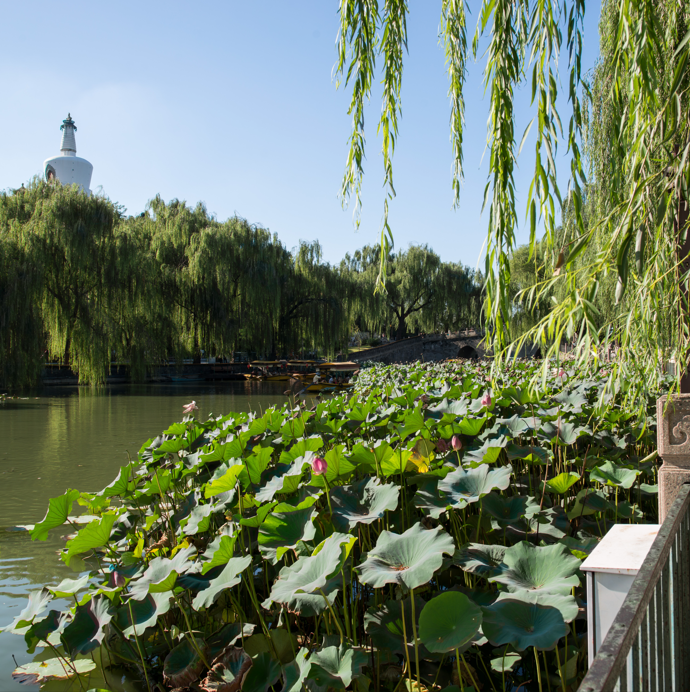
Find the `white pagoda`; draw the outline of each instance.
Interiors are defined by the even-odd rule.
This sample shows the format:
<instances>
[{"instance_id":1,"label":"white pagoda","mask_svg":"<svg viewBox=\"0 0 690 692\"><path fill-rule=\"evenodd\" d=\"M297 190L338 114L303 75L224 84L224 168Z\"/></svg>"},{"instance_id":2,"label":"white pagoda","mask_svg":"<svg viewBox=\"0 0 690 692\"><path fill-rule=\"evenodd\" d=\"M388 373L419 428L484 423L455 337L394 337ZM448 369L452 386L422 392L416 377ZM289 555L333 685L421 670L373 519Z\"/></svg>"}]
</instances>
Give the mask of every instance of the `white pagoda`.
<instances>
[{"instance_id":1,"label":"white pagoda","mask_svg":"<svg viewBox=\"0 0 690 692\"><path fill-rule=\"evenodd\" d=\"M57 179L64 185L77 184L85 193L90 194L90 185L93 167L89 161L76 156L76 146L75 133L77 128L69 113L68 118L64 120L60 128L63 134L60 154L44 161L44 175L48 182Z\"/></svg>"}]
</instances>

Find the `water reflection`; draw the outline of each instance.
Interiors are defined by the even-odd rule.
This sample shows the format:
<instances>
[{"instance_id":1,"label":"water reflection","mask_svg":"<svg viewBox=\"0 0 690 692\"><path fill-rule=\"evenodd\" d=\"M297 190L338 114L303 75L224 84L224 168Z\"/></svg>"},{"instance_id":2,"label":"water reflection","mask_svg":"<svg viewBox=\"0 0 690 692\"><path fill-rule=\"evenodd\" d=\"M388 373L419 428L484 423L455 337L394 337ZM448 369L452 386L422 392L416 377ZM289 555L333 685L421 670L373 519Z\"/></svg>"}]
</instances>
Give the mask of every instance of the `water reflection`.
<instances>
[{"instance_id":1,"label":"water reflection","mask_svg":"<svg viewBox=\"0 0 690 692\"><path fill-rule=\"evenodd\" d=\"M34 524L43 518L50 498L62 494L70 487L84 491L98 491L113 480L122 464L137 453L143 442L159 434L173 422L181 420L182 406L192 400L197 401L199 417L205 418L211 413L217 415L233 411L263 410L274 404L283 405L285 383L228 382L220 384L140 385L113 387L97 390L86 388L51 388L25 399L0 402L0 486L3 490L3 501L0 505L0 627L8 624L23 608L28 593L46 584L56 584L66 577L75 577L75 573L60 560L57 554L69 532L67 528L53 530L45 542L31 541L28 532L16 529L19 525ZM16 664L26 664L36 657L26 654L23 637L0 632L0 691L26 690L27 686L10 679ZM51 682L44 689L57 691L79 689L77 682ZM107 687L102 678L95 674L88 687ZM51 652L43 652L39 658L52 658ZM136 689L128 684L126 690Z\"/></svg>"}]
</instances>

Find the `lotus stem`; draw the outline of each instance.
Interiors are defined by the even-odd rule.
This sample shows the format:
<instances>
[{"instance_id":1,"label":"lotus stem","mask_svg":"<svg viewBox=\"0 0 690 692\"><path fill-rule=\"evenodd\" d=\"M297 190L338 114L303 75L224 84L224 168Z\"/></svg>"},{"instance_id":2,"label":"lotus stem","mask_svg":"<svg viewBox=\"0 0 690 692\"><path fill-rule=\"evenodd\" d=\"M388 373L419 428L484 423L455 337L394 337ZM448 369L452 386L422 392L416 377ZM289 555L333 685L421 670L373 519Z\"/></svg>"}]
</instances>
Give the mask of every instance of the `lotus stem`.
<instances>
[{"instance_id":1,"label":"lotus stem","mask_svg":"<svg viewBox=\"0 0 690 692\"><path fill-rule=\"evenodd\" d=\"M412 626L415 654L416 671L418 687L418 690L421 691L420 667L419 664L419 655L418 642L416 628L416 615L414 599L414 591L413 587L410 591L410 596L412 619Z\"/></svg>"},{"instance_id":2,"label":"lotus stem","mask_svg":"<svg viewBox=\"0 0 690 692\"><path fill-rule=\"evenodd\" d=\"M456 660L456 664L459 680L458 679L460 691L464 692L464 683L461 668L461 662L460 664L461 659L459 649L455 648Z\"/></svg>"},{"instance_id":3,"label":"lotus stem","mask_svg":"<svg viewBox=\"0 0 690 692\"><path fill-rule=\"evenodd\" d=\"M478 684L475 680L471 670L469 666L465 660L463 654L460 654L460 656L469 676L473 686L474 686L475 690L479 690Z\"/></svg>"},{"instance_id":4,"label":"lotus stem","mask_svg":"<svg viewBox=\"0 0 690 692\"><path fill-rule=\"evenodd\" d=\"M410 684L410 691L412 688L412 680L411 667L409 653L408 642L406 630L406 626L404 608L404 603L401 603L402 622L403 630L404 647L407 666L408 675Z\"/></svg>"},{"instance_id":5,"label":"lotus stem","mask_svg":"<svg viewBox=\"0 0 690 692\"><path fill-rule=\"evenodd\" d=\"M542 653L544 660L544 665L548 690L548 692L551 692L550 679L548 672L548 663L546 655L546 651L543 651Z\"/></svg>"},{"instance_id":6,"label":"lotus stem","mask_svg":"<svg viewBox=\"0 0 690 692\"><path fill-rule=\"evenodd\" d=\"M556 654L559 671L559 675L561 680L561 684L563 692L566 692L566 686L565 673L562 666L558 649L558 646L555 646ZM564 651L566 661L567 663L567 647ZM566 638L566 648L567 646L567 636Z\"/></svg>"},{"instance_id":7,"label":"lotus stem","mask_svg":"<svg viewBox=\"0 0 690 692\"><path fill-rule=\"evenodd\" d=\"M140 658L147 686L147 689L151 692L151 687L148 676L147 670L136 629L136 625L133 617L131 603L131 599L129 599L128 602L129 613L133 628L135 640Z\"/></svg>"},{"instance_id":8,"label":"lotus stem","mask_svg":"<svg viewBox=\"0 0 690 692\"><path fill-rule=\"evenodd\" d=\"M541 671L539 662L539 658L538 653L536 647L533 648L535 659L537 674L539 692L543 692L542 685Z\"/></svg>"},{"instance_id":9,"label":"lotus stem","mask_svg":"<svg viewBox=\"0 0 690 692\"><path fill-rule=\"evenodd\" d=\"M348 639L352 639L352 635L351 630L349 614L347 599L347 592L345 576L344 569L341 572L342 581L343 585L343 603L344 615L346 630L347 635Z\"/></svg>"},{"instance_id":10,"label":"lotus stem","mask_svg":"<svg viewBox=\"0 0 690 692\"><path fill-rule=\"evenodd\" d=\"M344 635L342 626L339 618L322 589L318 589L323 597L330 612L333 617L336 626L339 632L340 638L340 643L343 644L344 642Z\"/></svg>"},{"instance_id":11,"label":"lotus stem","mask_svg":"<svg viewBox=\"0 0 690 692\"><path fill-rule=\"evenodd\" d=\"M192 633L193 629L190 622L186 611L173 591L173 597L177 603L179 608L181 611L185 620L191 640L192 645L207 669L211 668L203 652L198 648L196 639ZM130 613L131 611L131 602L130 604ZM269 642L271 641L269 636Z\"/></svg>"}]
</instances>

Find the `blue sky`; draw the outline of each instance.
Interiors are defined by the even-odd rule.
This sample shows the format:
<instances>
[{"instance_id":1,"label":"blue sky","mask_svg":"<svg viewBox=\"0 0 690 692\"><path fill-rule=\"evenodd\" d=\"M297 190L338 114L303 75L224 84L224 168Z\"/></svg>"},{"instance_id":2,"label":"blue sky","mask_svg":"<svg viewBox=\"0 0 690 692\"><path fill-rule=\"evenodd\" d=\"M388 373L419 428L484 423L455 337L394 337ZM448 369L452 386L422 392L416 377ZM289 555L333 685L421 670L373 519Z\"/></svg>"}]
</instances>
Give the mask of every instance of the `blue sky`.
<instances>
[{"instance_id":1,"label":"blue sky","mask_svg":"<svg viewBox=\"0 0 690 692\"><path fill-rule=\"evenodd\" d=\"M350 131L349 94L336 88L332 78L338 22L336 0L280 0L183 3L150 1L113 3L36 1L4 5L0 52L3 69L5 141L0 159L0 189L13 188L42 172L42 161L59 152L61 122L69 111L76 122L78 154L94 164L92 183L133 214L141 212L153 196L182 199L193 205L202 200L219 219L238 214L275 232L289 249L302 240L320 240L326 260L337 263L345 253L378 240L383 210L383 169L376 129L380 108L377 90L367 111L367 150L361 227L355 230L351 209L342 210L338 195ZM437 41L440 1L409 0L409 47L403 80L403 117L393 165L397 196L391 205L390 220L398 249L412 243L427 243L446 260L476 266L486 234L487 214L480 215L488 158L484 153L488 107L482 80L483 59L470 66L466 92L465 179L459 211L452 210L449 110L443 52ZM590 2L586 13L584 70L591 68L598 54L599 2ZM518 165L518 209L522 220L533 163L533 131ZM518 98L516 131L519 139L529 119L529 88L524 87ZM560 185L565 189L569 169L563 145L558 160ZM472 32L481 3L470 0ZM564 98L561 107L565 126L569 107ZM559 88L568 89L565 73Z\"/></svg>"}]
</instances>

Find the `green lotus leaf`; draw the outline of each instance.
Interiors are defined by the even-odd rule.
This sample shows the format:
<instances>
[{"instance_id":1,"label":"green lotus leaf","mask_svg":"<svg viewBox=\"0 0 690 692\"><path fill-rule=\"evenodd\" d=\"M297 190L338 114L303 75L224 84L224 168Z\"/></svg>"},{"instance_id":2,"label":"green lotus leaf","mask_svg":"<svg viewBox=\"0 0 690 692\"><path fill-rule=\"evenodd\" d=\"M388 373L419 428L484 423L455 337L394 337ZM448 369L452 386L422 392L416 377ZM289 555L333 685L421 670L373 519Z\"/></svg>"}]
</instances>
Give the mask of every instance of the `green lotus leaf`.
<instances>
[{"instance_id":1,"label":"green lotus leaf","mask_svg":"<svg viewBox=\"0 0 690 692\"><path fill-rule=\"evenodd\" d=\"M438 519L440 515L448 509L449 503L445 495L442 497L438 489L438 484L441 479L438 477L432 477L423 480L421 485L416 492L413 500L413 504L434 519Z\"/></svg>"},{"instance_id":2,"label":"green lotus leaf","mask_svg":"<svg viewBox=\"0 0 690 692\"><path fill-rule=\"evenodd\" d=\"M246 468L241 472L239 476L243 488L246 492L252 485L260 486L262 473L266 470L270 462L273 451L270 447L260 447L253 450L253 453L242 460Z\"/></svg>"},{"instance_id":3,"label":"green lotus leaf","mask_svg":"<svg viewBox=\"0 0 690 692\"><path fill-rule=\"evenodd\" d=\"M253 658L263 652L270 652L276 656L281 663L286 663L290 661L294 658L294 652L297 648L297 637L281 627L277 627L270 630L270 642L266 635L262 634L256 634L244 639L244 648L248 655Z\"/></svg>"},{"instance_id":4,"label":"green lotus leaf","mask_svg":"<svg viewBox=\"0 0 690 692\"><path fill-rule=\"evenodd\" d=\"M299 541L310 541L315 537L316 529L313 522L317 514L317 508L313 506L298 510L284 502L275 507L273 512L267 516L259 529L258 538L259 551L264 558L274 565L279 561L288 550L295 549Z\"/></svg>"},{"instance_id":5,"label":"green lotus leaf","mask_svg":"<svg viewBox=\"0 0 690 692\"><path fill-rule=\"evenodd\" d=\"M359 578L361 582L379 589L388 583L397 584L411 590L428 582L436 571L442 566L444 554L453 554L455 547L453 539L439 527L430 530L424 529L420 522L400 535L384 530L380 534L375 547L369 552L367 558L357 569L360 574Z\"/></svg>"},{"instance_id":6,"label":"green lotus leaf","mask_svg":"<svg viewBox=\"0 0 690 692\"><path fill-rule=\"evenodd\" d=\"M516 600L531 604L553 607L559 610L563 618L564 622L569 623L577 617L579 609L576 599L570 594L565 595L560 593L556 593L541 591L535 591L520 590L512 592L501 592L495 602L503 600Z\"/></svg>"},{"instance_id":7,"label":"green lotus leaf","mask_svg":"<svg viewBox=\"0 0 690 692\"><path fill-rule=\"evenodd\" d=\"M239 475L245 468L242 464L235 464L227 469L227 470L222 476L211 481L204 489L204 494L207 499L234 489L236 485Z\"/></svg>"},{"instance_id":8,"label":"green lotus leaf","mask_svg":"<svg viewBox=\"0 0 690 692\"><path fill-rule=\"evenodd\" d=\"M605 485L621 487L628 490L633 484L640 473L640 471L626 468L615 464L612 461L608 460L599 466L594 468L590 473L590 479L596 481Z\"/></svg>"},{"instance_id":9,"label":"green lotus leaf","mask_svg":"<svg viewBox=\"0 0 690 692\"><path fill-rule=\"evenodd\" d=\"M525 540L507 549L504 558L505 570L488 580L505 584L509 591L526 590L540 590L568 594L573 586L579 586L579 579L576 573L580 565L581 561L571 554L564 545L559 544L543 547L536 547Z\"/></svg>"},{"instance_id":10,"label":"green lotus leaf","mask_svg":"<svg viewBox=\"0 0 690 692\"><path fill-rule=\"evenodd\" d=\"M512 439L518 437L530 429L528 422L523 419L517 414L516 414L509 418L502 418L496 419L495 423L489 434L494 435L504 435Z\"/></svg>"},{"instance_id":11,"label":"green lotus leaf","mask_svg":"<svg viewBox=\"0 0 690 692\"><path fill-rule=\"evenodd\" d=\"M190 546L177 552L172 559L157 557L151 560L148 567L141 577L132 581L130 585L132 599L141 600L149 593L157 593L169 591L174 587L178 575L187 571L192 565L190 559L196 552L196 548Z\"/></svg>"},{"instance_id":12,"label":"green lotus leaf","mask_svg":"<svg viewBox=\"0 0 690 692\"><path fill-rule=\"evenodd\" d=\"M213 661L205 679L198 685L203 692L239 692L246 676L253 664L252 660L242 648L233 646L227 646Z\"/></svg>"},{"instance_id":13,"label":"green lotus leaf","mask_svg":"<svg viewBox=\"0 0 690 692\"><path fill-rule=\"evenodd\" d=\"M99 494L105 497L123 496L135 489L136 485L135 481L131 480L132 473L131 464L127 464L120 467L120 471L116 480L104 488Z\"/></svg>"},{"instance_id":14,"label":"green lotus leaf","mask_svg":"<svg viewBox=\"0 0 690 692\"><path fill-rule=\"evenodd\" d=\"M326 488L326 481L329 487L333 487L336 482L341 482L349 477L357 467L344 455L345 445L339 445L334 448L329 450L324 456L328 465L325 474L316 474L312 471L310 484L317 487Z\"/></svg>"},{"instance_id":15,"label":"green lotus leaf","mask_svg":"<svg viewBox=\"0 0 690 692\"><path fill-rule=\"evenodd\" d=\"M576 499L567 514L569 520L573 520L582 516L586 516L600 512L604 512L614 507L608 500L605 494L600 490L596 490L590 487L582 490L577 494Z\"/></svg>"},{"instance_id":16,"label":"green lotus leaf","mask_svg":"<svg viewBox=\"0 0 690 692\"><path fill-rule=\"evenodd\" d=\"M546 485L549 490L559 494L564 494L569 488L580 480L580 475L575 472L563 472L551 479L546 481Z\"/></svg>"},{"instance_id":17,"label":"green lotus leaf","mask_svg":"<svg viewBox=\"0 0 690 692\"><path fill-rule=\"evenodd\" d=\"M69 622L69 617L67 613L62 613L56 610L50 610L47 616L34 621L32 625L27 629L24 635L28 653L33 654L37 645L42 642L47 642L49 637L54 633L61 634L65 627Z\"/></svg>"},{"instance_id":18,"label":"green lotus leaf","mask_svg":"<svg viewBox=\"0 0 690 692\"><path fill-rule=\"evenodd\" d=\"M30 593L28 599L28 603L20 613L14 619L11 623L0 630L0 632L14 631L26 627L32 623L35 617L44 611L48 604L53 598L53 594L45 587L41 589Z\"/></svg>"},{"instance_id":19,"label":"green lotus leaf","mask_svg":"<svg viewBox=\"0 0 690 692\"><path fill-rule=\"evenodd\" d=\"M285 607L290 611L298 614L303 617L313 617L320 614L328 608L326 601L332 606L339 592L343 587L342 572L337 572L329 578L323 588L312 593L308 593L297 591L284 602ZM301 569L302 563L297 563L282 568L279 574L279 579L287 578L295 566ZM270 597L261 605L269 609L272 601Z\"/></svg>"},{"instance_id":20,"label":"green lotus leaf","mask_svg":"<svg viewBox=\"0 0 690 692\"><path fill-rule=\"evenodd\" d=\"M583 406L587 405L588 401L586 395L578 389L576 389L568 392L564 391L553 396L553 400L561 405L562 410L577 413L581 411Z\"/></svg>"},{"instance_id":21,"label":"green lotus leaf","mask_svg":"<svg viewBox=\"0 0 690 692\"><path fill-rule=\"evenodd\" d=\"M337 689L344 689L350 686L353 680L361 674L362 668L368 663L368 656L363 650L341 646L329 646L317 652L313 653L310 657L311 666L307 678L314 681L319 685Z\"/></svg>"},{"instance_id":22,"label":"green lotus leaf","mask_svg":"<svg viewBox=\"0 0 690 692\"><path fill-rule=\"evenodd\" d=\"M343 532L351 531L358 523L370 524L384 516L385 511L391 511L397 509L399 494L399 487L394 484L383 484L375 477L365 478L350 485L335 487L330 494L331 504L333 508L332 520L337 529Z\"/></svg>"},{"instance_id":23,"label":"green lotus leaf","mask_svg":"<svg viewBox=\"0 0 690 692\"><path fill-rule=\"evenodd\" d=\"M202 569L202 574L206 574L207 572L215 567L224 565L233 557L235 543L237 539L237 534L230 534L226 533L222 533L211 543L210 543L201 558L205 560Z\"/></svg>"},{"instance_id":24,"label":"green lotus leaf","mask_svg":"<svg viewBox=\"0 0 690 692\"><path fill-rule=\"evenodd\" d=\"M491 606L481 608L483 612L482 629L485 635L494 646L509 644L519 651L532 647L543 650L551 650L569 631L560 611L555 607L513 599L496 600Z\"/></svg>"},{"instance_id":25,"label":"green lotus leaf","mask_svg":"<svg viewBox=\"0 0 690 692\"><path fill-rule=\"evenodd\" d=\"M463 459L464 462L472 468L486 464L492 464L498 460L502 450L508 444L506 436L505 437L487 440L480 446L475 446L469 450Z\"/></svg>"},{"instance_id":26,"label":"green lotus leaf","mask_svg":"<svg viewBox=\"0 0 690 692\"><path fill-rule=\"evenodd\" d=\"M506 546L468 543L460 547L455 553L452 561L466 571L471 572L483 577L491 577L499 574L502 570L502 563L506 550Z\"/></svg>"},{"instance_id":27,"label":"green lotus leaf","mask_svg":"<svg viewBox=\"0 0 690 692\"><path fill-rule=\"evenodd\" d=\"M279 504L276 500L271 502L267 502L261 505L256 509L256 513L254 516L241 518L239 522L241 525L253 528L258 528L263 522L268 514L272 511L275 506Z\"/></svg>"},{"instance_id":28,"label":"green lotus leaf","mask_svg":"<svg viewBox=\"0 0 690 692\"><path fill-rule=\"evenodd\" d=\"M281 692L302 692L303 686L311 669L311 662L308 660L309 652L307 648L301 648L293 661L283 666L282 672L283 680L283 686Z\"/></svg>"},{"instance_id":29,"label":"green lotus leaf","mask_svg":"<svg viewBox=\"0 0 690 692\"><path fill-rule=\"evenodd\" d=\"M459 468L448 475L437 484L442 497L446 497L448 503L459 509L465 508L468 504L476 502L495 488L505 490L510 483L510 478L512 471L512 465L491 469L485 464L475 468L468 469Z\"/></svg>"},{"instance_id":30,"label":"green lotus leaf","mask_svg":"<svg viewBox=\"0 0 690 692\"><path fill-rule=\"evenodd\" d=\"M434 413L449 414L455 416L466 416L468 409L468 404L466 400L462 399L454 400L450 400L444 397L441 402L428 408L427 411Z\"/></svg>"},{"instance_id":31,"label":"green lotus leaf","mask_svg":"<svg viewBox=\"0 0 690 692\"><path fill-rule=\"evenodd\" d=\"M419 618L418 636L429 651L442 653L458 649L463 650L469 646L480 628L482 619L482 613L481 608L473 603L466 595L456 591L447 591L431 599L424 607Z\"/></svg>"},{"instance_id":32,"label":"green lotus leaf","mask_svg":"<svg viewBox=\"0 0 690 692\"><path fill-rule=\"evenodd\" d=\"M71 661L69 667L61 658L54 658L43 661L36 661L20 666L13 671L12 677L20 683L31 684L45 682L52 679L65 680L77 675L85 675L96 669L96 663L89 659L79 659L75 661Z\"/></svg>"},{"instance_id":33,"label":"green lotus leaf","mask_svg":"<svg viewBox=\"0 0 690 692\"><path fill-rule=\"evenodd\" d=\"M189 686L198 679L204 667L204 662L200 653L204 654L206 646L203 640L195 637L194 640L188 635L168 653L163 664L163 677L166 684L170 687L176 688Z\"/></svg>"},{"instance_id":34,"label":"green lotus leaf","mask_svg":"<svg viewBox=\"0 0 690 692\"><path fill-rule=\"evenodd\" d=\"M242 692L266 692L268 688L275 684L280 677L281 671L280 663L273 658L269 652L262 652L253 659L253 665L246 676L242 688Z\"/></svg>"},{"instance_id":35,"label":"green lotus leaf","mask_svg":"<svg viewBox=\"0 0 690 692\"><path fill-rule=\"evenodd\" d=\"M569 524L568 519L562 507L556 506L531 513L527 518L527 522L531 534L535 534L540 537L545 536L550 536L556 539L561 539L569 528Z\"/></svg>"},{"instance_id":36,"label":"green lotus leaf","mask_svg":"<svg viewBox=\"0 0 690 692\"><path fill-rule=\"evenodd\" d=\"M296 491L300 484L303 476L307 468L311 468L311 463L316 455L309 450L305 455L297 458L289 467L284 464L280 464L275 468L282 472L275 476L265 483L261 489L257 491L255 496L257 500L262 503L272 501L277 493L290 494Z\"/></svg>"},{"instance_id":37,"label":"green lotus leaf","mask_svg":"<svg viewBox=\"0 0 690 692\"><path fill-rule=\"evenodd\" d=\"M545 421L541 427L541 433L551 441L553 441L562 446L569 446L574 445L579 437L589 432L587 427L581 426L577 426L573 423L559 418L555 423Z\"/></svg>"},{"instance_id":38,"label":"green lotus leaf","mask_svg":"<svg viewBox=\"0 0 690 692\"><path fill-rule=\"evenodd\" d=\"M159 616L169 612L172 595L168 593L150 593L141 600L131 599L117 610L116 619L118 625L127 639L143 634L146 629L155 625Z\"/></svg>"},{"instance_id":39,"label":"green lotus leaf","mask_svg":"<svg viewBox=\"0 0 690 692\"><path fill-rule=\"evenodd\" d=\"M494 492L490 492L482 498L482 508L484 512L498 520L499 524L502 526L516 522L525 514L527 506L527 498L522 496L504 496Z\"/></svg>"},{"instance_id":40,"label":"green lotus leaf","mask_svg":"<svg viewBox=\"0 0 690 692\"><path fill-rule=\"evenodd\" d=\"M523 459L529 462L539 464L546 464L549 458L550 454L547 450L533 445L525 446L521 446L511 443L506 448L506 452L510 461L517 459Z\"/></svg>"},{"instance_id":41,"label":"green lotus leaf","mask_svg":"<svg viewBox=\"0 0 690 692\"><path fill-rule=\"evenodd\" d=\"M203 533L207 531L210 525L210 516L215 510L214 504L198 504L191 512L185 523L183 531L184 535L194 535L198 533Z\"/></svg>"},{"instance_id":42,"label":"green lotus leaf","mask_svg":"<svg viewBox=\"0 0 690 692\"><path fill-rule=\"evenodd\" d=\"M43 520L37 524L30 532L31 540L37 540L44 541L47 539L49 530L63 525L67 520L72 508L74 502L79 498L80 494L78 490L68 489L64 494L58 497L49 499L49 508Z\"/></svg>"},{"instance_id":43,"label":"green lotus leaf","mask_svg":"<svg viewBox=\"0 0 690 692\"><path fill-rule=\"evenodd\" d=\"M507 645L500 656L491 659L490 665L492 670L501 674L514 671L516 665L522 660L522 656L518 653L508 650Z\"/></svg>"},{"instance_id":44,"label":"green lotus leaf","mask_svg":"<svg viewBox=\"0 0 690 692\"><path fill-rule=\"evenodd\" d=\"M49 586L47 587L53 594L57 598L69 597L83 589L88 585L90 578L88 573L76 580L66 578L57 586L53 587Z\"/></svg>"},{"instance_id":45,"label":"green lotus leaf","mask_svg":"<svg viewBox=\"0 0 690 692\"><path fill-rule=\"evenodd\" d=\"M103 546L110 540L113 525L118 517L118 512L108 512L98 521L92 521L79 531L75 537L66 543L66 552L62 552L61 556L64 562L69 566L71 559L75 556Z\"/></svg>"},{"instance_id":46,"label":"green lotus leaf","mask_svg":"<svg viewBox=\"0 0 690 692\"><path fill-rule=\"evenodd\" d=\"M403 607L405 616L405 625L408 647L413 647L412 620L412 613L410 597L400 600L389 600L378 608L374 607L369 608L364 616L364 625L365 629L378 649L387 649L394 653L402 654L404 650L405 634L402 623ZM416 620L415 624L418 628L420 614L426 603L419 595L414 594Z\"/></svg>"},{"instance_id":47,"label":"green lotus leaf","mask_svg":"<svg viewBox=\"0 0 690 692\"><path fill-rule=\"evenodd\" d=\"M192 605L197 610L210 607L222 590L229 589L238 584L241 580L241 574L251 563L251 556L243 556L245 557L232 558L228 561L220 574L209 582L208 587L200 591L194 599Z\"/></svg>"},{"instance_id":48,"label":"green lotus leaf","mask_svg":"<svg viewBox=\"0 0 690 692\"><path fill-rule=\"evenodd\" d=\"M292 565L282 570L278 579L274 582L270 595L270 599L275 602L288 604L292 602L297 594L319 594L325 587L329 579L337 575L340 571L356 539L346 534L335 533L318 546L311 557L301 557Z\"/></svg>"},{"instance_id":49,"label":"green lotus leaf","mask_svg":"<svg viewBox=\"0 0 690 692\"><path fill-rule=\"evenodd\" d=\"M105 636L103 629L112 619L112 613L110 609L110 602L105 596L98 596L90 599L85 605L77 605L73 619L65 628L60 638L65 649L73 659L78 654L86 654L98 647Z\"/></svg>"}]
</instances>

